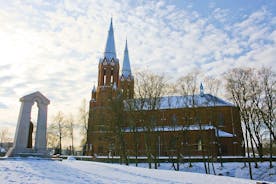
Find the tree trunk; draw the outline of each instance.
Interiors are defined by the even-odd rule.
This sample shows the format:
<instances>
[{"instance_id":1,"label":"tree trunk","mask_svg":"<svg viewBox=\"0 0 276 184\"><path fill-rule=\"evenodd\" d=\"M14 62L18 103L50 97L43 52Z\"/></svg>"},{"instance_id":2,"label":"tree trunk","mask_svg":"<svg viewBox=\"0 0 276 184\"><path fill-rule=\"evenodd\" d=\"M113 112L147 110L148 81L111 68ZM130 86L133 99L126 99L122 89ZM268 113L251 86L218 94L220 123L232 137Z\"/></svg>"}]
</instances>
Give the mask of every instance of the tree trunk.
<instances>
[{"instance_id":1,"label":"tree trunk","mask_svg":"<svg viewBox=\"0 0 276 184\"><path fill-rule=\"evenodd\" d=\"M73 135L72 133L72 138L71 142L72 146L72 153L70 154L74 155L74 150L73 139Z\"/></svg>"},{"instance_id":2,"label":"tree trunk","mask_svg":"<svg viewBox=\"0 0 276 184\"><path fill-rule=\"evenodd\" d=\"M61 134L59 137L59 154L62 154L62 145L61 141L62 139Z\"/></svg>"},{"instance_id":3,"label":"tree trunk","mask_svg":"<svg viewBox=\"0 0 276 184\"><path fill-rule=\"evenodd\" d=\"M248 131L246 128L245 137L246 144L247 150L247 156L249 160L248 159L249 171L250 179L252 180L253 179L252 172L251 164L250 159L250 153L248 141L248 135L247 131Z\"/></svg>"},{"instance_id":4,"label":"tree trunk","mask_svg":"<svg viewBox=\"0 0 276 184\"><path fill-rule=\"evenodd\" d=\"M273 143L272 139L272 135L270 132L270 160L269 158L270 165L269 163L270 166L268 167L272 168L273 167L272 162L272 158L273 154L272 151L273 153L272 147Z\"/></svg>"}]
</instances>

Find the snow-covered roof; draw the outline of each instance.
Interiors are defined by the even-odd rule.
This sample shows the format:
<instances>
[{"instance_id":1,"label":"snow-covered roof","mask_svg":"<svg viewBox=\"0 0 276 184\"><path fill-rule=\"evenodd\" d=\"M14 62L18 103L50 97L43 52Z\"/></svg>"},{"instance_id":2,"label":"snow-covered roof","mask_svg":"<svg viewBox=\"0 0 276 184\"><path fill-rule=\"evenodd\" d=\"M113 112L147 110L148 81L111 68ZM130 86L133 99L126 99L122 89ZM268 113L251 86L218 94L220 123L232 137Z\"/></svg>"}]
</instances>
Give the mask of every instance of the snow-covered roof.
<instances>
[{"instance_id":1,"label":"snow-covered roof","mask_svg":"<svg viewBox=\"0 0 276 184\"><path fill-rule=\"evenodd\" d=\"M114 36L113 25L112 20L111 18L110 28L109 28L107 40L105 49L104 56L105 57L109 59L116 58L116 52L115 45Z\"/></svg>"},{"instance_id":2,"label":"snow-covered roof","mask_svg":"<svg viewBox=\"0 0 276 184\"><path fill-rule=\"evenodd\" d=\"M5 153L6 151L6 149L1 147L0 148L0 153Z\"/></svg>"},{"instance_id":3,"label":"snow-covered roof","mask_svg":"<svg viewBox=\"0 0 276 184\"><path fill-rule=\"evenodd\" d=\"M129 57L128 50L127 39L126 41L124 53L124 57L122 71L122 76L126 78L129 77L131 77L131 70Z\"/></svg>"},{"instance_id":4,"label":"snow-covered roof","mask_svg":"<svg viewBox=\"0 0 276 184\"><path fill-rule=\"evenodd\" d=\"M234 137L234 135L230 133L223 131L221 130L219 128L217 133L219 134L216 136L221 137Z\"/></svg>"},{"instance_id":5,"label":"snow-covered roof","mask_svg":"<svg viewBox=\"0 0 276 184\"><path fill-rule=\"evenodd\" d=\"M219 98L210 94L199 94L195 95L177 96L170 96L160 97L156 99L131 99L125 102L127 110L131 104L133 108L137 110L140 109L142 110L161 109L170 109L198 107L204 107L211 106L209 107L216 106L234 106L234 105Z\"/></svg>"},{"instance_id":6,"label":"snow-covered roof","mask_svg":"<svg viewBox=\"0 0 276 184\"><path fill-rule=\"evenodd\" d=\"M164 131L183 131L187 130L191 131L206 130L214 129L219 131L215 131L215 135L219 137L234 137L234 135L225 131L218 129L212 125L200 125L202 126L196 125L178 125L176 126L155 126L151 128L152 133L153 132ZM127 127L123 129L123 132L143 132L147 131L147 127L136 127L135 129Z\"/></svg>"}]
</instances>

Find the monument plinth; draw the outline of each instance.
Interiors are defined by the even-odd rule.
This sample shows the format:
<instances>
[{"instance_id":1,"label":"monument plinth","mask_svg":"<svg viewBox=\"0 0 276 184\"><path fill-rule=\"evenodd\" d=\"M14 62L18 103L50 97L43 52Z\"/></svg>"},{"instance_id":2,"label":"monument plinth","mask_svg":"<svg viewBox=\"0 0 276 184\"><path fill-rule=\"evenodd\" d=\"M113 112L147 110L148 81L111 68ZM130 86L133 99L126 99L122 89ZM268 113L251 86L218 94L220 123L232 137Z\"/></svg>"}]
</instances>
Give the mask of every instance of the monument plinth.
<instances>
[{"instance_id":1,"label":"monument plinth","mask_svg":"<svg viewBox=\"0 0 276 184\"><path fill-rule=\"evenodd\" d=\"M13 146L8 152L6 156L10 157L23 156L34 156L47 157L47 141L46 137L47 127L47 108L50 102L47 98L38 91L37 92L24 96L21 99L20 97L21 105L15 136ZM36 128L35 143L34 147L32 147L32 132L33 126L31 120L31 110L34 102L37 102L38 109L37 126Z\"/></svg>"}]
</instances>

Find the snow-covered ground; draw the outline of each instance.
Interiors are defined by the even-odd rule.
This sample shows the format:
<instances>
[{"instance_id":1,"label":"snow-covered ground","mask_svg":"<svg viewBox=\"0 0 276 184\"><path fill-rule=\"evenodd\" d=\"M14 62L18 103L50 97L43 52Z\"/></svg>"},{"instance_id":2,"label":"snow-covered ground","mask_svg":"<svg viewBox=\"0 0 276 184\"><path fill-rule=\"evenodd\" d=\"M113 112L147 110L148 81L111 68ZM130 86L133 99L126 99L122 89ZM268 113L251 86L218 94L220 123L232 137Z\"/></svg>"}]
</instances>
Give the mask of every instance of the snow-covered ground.
<instances>
[{"instance_id":1,"label":"snow-covered ground","mask_svg":"<svg viewBox=\"0 0 276 184\"><path fill-rule=\"evenodd\" d=\"M214 163L214 170L211 164L210 165L210 172L211 174L234 177L239 178L249 179L250 178L248 165L244 168L244 163L237 162L233 163L229 162L227 163L223 163L223 167L221 167L220 163ZM253 167L256 165L252 164L252 167L253 179L257 180L264 181L276 182L276 164L275 162L273 163L274 167L270 169L269 167L269 163L268 162L264 162L262 163L258 163L258 168ZM205 173L204 164L202 163L192 163L192 167L189 167L189 163L184 163L186 164L180 164L180 171L198 173ZM168 170L174 170L172 163L161 163L159 168L157 169ZM144 163L143 164L139 164L138 167L148 168L148 164ZM135 166L135 163L130 165Z\"/></svg>"},{"instance_id":2,"label":"snow-covered ground","mask_svg":"<svg viewBox=\"0 0 276 184\"><path fill-rule=\"evenodd\" d=\"M144 183L157 184L167 183L174 184L205 184L209 183L214 184L228 184L232 183L239 184L244 184L257 183L255 181L230 177L209 175L186 172L179 172L167 170L159 170L140 168L115 164L111 164L83 161L70 160L58 161L45 160L27 159L7 159L5 160L0 160L0 183L19 183L30 184L56 183L60 184L64 183L81 184L91 183L95 184L106 183L110 184L111 183L135 183L140 184Z\"/></svg>"}]
</instances>

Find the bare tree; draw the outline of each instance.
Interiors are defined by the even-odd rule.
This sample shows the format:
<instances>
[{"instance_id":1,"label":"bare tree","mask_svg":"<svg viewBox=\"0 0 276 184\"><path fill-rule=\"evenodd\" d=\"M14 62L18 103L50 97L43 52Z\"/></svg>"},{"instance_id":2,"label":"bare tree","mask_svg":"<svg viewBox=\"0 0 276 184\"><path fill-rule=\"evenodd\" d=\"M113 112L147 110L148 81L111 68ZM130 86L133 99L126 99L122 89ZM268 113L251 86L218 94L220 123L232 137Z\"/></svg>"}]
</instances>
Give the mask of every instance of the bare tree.
<instances>
[{"instance_id":1,"label":"bare tree","mask_svg":"<svg viewBox=\"0 0 276 184\"><path fill-rule=\"evenodd\" d=\"M68 134L68 136L71 140L71 150L70 150L72 155L74 155L74 127L75 129L74 119L72 114L69 114L68 118L67 116L64 122L65 124L65 128L68 130L66 131Z\"/></svg>"},{"instance_id":2,"label":"bare tree","mask_svg":"<svg viewBox=\"0 0 276 184\"><path fill-rule=\"evenodd\" d=\"M235 104L239 107L240 111L240 115L245 128L245 132L244 133L248 159L250 156L250 146L253 150L252 136L253 137L250 125L250 112L249 101L250 91L248 87L248 82L250 78L251 74L251 69L244 69L236 68L227 73L226 78L226 86L227 92L231 100L233 100ZM253 179L252 173L251 162L249 161L248 160L249 168L250 179Z\"/></svg>"},{"instance_id":3,"label":"bare tree","mask_svg":"<svg viewBox=\"0 0 276 184\"><path fill-rule=\"evenodd\" d=\"M9 136L9 129L7 128L1 128L0 131L0 147L5 148L6 149L4 145L4 143L6 143L12 140L11 139Z\"/></svg>"},{"instance_id":4,"label":"bare tree","mask_svg":"<svg viewBox=\"0 0 276 184\"><path fill-rule=\"evenodd\" d=\"M222 81L216 78L210 76L206 76L204 79L204 88L206 92L211 94L215 96L216 96L221 92L220 89L222 88L221 85ZM211 101L214 103L216 103L216 101L214 100Z\"/></svg>"},{"instance_id":5,"label":"bare tree","mask_svg":"<svg viewBox=\"0 0 276 184\"><path fill-rule=\"evenodd\" d=\"M202 136L203 132L202 128L201 115L200 110L198 110L198 101L196 97L196 94L198 90L198 81L199 71L195 70L182 77L179 78L177 82L178 84L178 91L182 97L183 98L182 102L184 107L188 108L192 108L189 114L187 114L187 121L185 122L187 125L187 130L183 129L183 135L187 135L188 131L190 125L198 125L199 127L200 134L199 135L199 141L202 146L201 152L203 160L204 167L206 173L209 173L208 170L206 163L205 154L207 147L207 143L206 145L205 141Z\"/></svg>"},{"instance_id":6,"label":"bare tree","mask_svg":"<svg viewBox=\"0 0 276 184\"><path fill-rule=\"evenodd\" d=\"M259 79L258 73L255 69L251 69L252 73L251 71L248 82L248 89L250 92L249 96L248 94L249 105L248 112L249 110L250 125L253 137L253 143L256 145L251 148L253 152L254 153L255 153L254 148L255 146L256 148L260 157L261 159L263 155L262 130L263 121L262 123L260 114L258 111L260 104L262 100L262 91L263 91L261 82ZM259 165L255 165L256 168Z\"/></svg>"},{"instance_id":7,"label":"bare tree","mask_svg":"<svg viewBox=\"0 0 276 184\"><path fill-rule=\"evenodd\" d=\"M129 131L132 131L133 147L134 147L133 152L134 150L135 159L135 163L136 167L138 166L138 162L139 150L140 152L139 147L141 143L142 145L142 141L139 141L139 138L140 132L138 131L139 127L139 121L140 119L138 115L137 117L137 109L135 104L136 100L132 99L128 100L124 100L123 104L124 102L125 113L126 111L125 116L124 118L128 121L127 126L129 127Z\"/></svg>"},{"instance_id":8,"label":"bare tree","mask_svg":"<svg viewBox=\"0 0 276 184\"><path fill-rule=\"evenodd\" d=\"M56 132L52 130L54 128L50 125L48 128L47 133L47 147L50 148L58 148L59 144L58 146L59 143L58 136L55 134Z\"/></svg>"},{"instance_id":9,"label":"bare tree","mask_svg":"<svg viewBox=\"0 0 276 184\"><path fill-rule=\"evenodd\" d=\"M272 148L273 144L276 140L276 132L275 134L276 128L276 78L276 73L274 72L270 69L266 68L262 68L259 72L259 76L261 83L261 89L263 89L262 102L262 103L258 108L259 111L264 124L268 130L270 143L269 142L270 148L270 168L272 168L273 167L272 162L272 158L273 152Z\"/></svg>"},{"instance_id":10,"label":"bare tree","mask_svg":"<svg viewBox=\"0 0 276 184\"><path fill-rule=\"evenodd\" d=\"M154 132L156 127L156 123L157 118L153 114L149 117L147 112L150 111L156 110L160 108L160 101L165 91L165 80L164 76L160 75L156 75L146 71L136 73L136 92L135 96L137 99L135 105L136 109L139 111L139 115L141 118L142 122L140 123L145 131L144 132L145 149L149 164L149 168L151 168L151 164L154 158L155 169L157 169L157 152L158 154L157 145L157 137Z\"/></svg>"},{"instance_id":11,"label":"bare tree","mask_svg":"<svg viewBox=\"0 0 276 184\"><path fill-rule=\"evenodd\" d=\"M80 128L80 132L82 137L81 144L82 146L87 144L87 139L88 123L88 116L87 103L86 99L83 99L79 108L79 113L78 117L79 115Z\"/></svg>"},{"instance_id":12,"label":"bare tree","mask_svg":"<svg viewBox=\"0 0 276 184\"><path fill-rule=\"evenodd\" d=\"M120 155L121 163L126 163L124 164L128 165L127 153L126 146L126 142L124 136L124 128L127 127L124 110L124 99L123 95L119 90L115 89L113 89L113 93L114 95L110 100L110 112L112 119L110 122L111 123L109 129L110 127L111 132L113 132L109 141L109 147L110 147L109 151L111 154L111 149L115 143L114 142L112 139L112 137L116 137L118 141L119 145L119 151Z\"/></svg>"},{"instance_id":13,"label":"bare tree","mask_svg":"<svg viewBox=\"0 0 276 184\"><path fill-rule=\"evenodd\" d=\"M245 129L244 133L248 156L250 152L250 147L255 161L255 167L259 167L255 158L256 152L257 151L261 159L262 158L263 152L263 136L264 132L269 132L270 148L270 167L272 167L272 145L275 140L275 103L276 99L275 94L275 88L276 84L275 79L275 74L270 69L264 68L257 70L253 68L236 68L229 72L226 78L227 82L227 91L230 97L235 103L239 107L240 111L241 118Z\"/></svg>"},{"instance_id":14,"label":"bare tree","mask_svg":"<svg viewBox=\"0 0 276 184\"><path fill-rule=\"evenodd\" d=\"M221 84L222 80L221 82L219 79L212 77L208 76L204 78L204 83L206 91L211 94L210 98L207 98L207 106L210 106L211 108L215 108L217 104L216 105L217 101L216 96L218 96L219 93L221 88L220 89ZM218 114L217 114L215 109L214 109L210 111L211 121L213 121L208 123L210 123L215 127L216 135L216 141L218 148L218 155L219 153L221 167L223 167L222 155L222 151L221 144L219 137L219 125L215 123L215 119ZM215 173L215 169L213 164L213 160L211 160L214 173Z\"/></svg>"},{"instance_id":15,"label":"bare tree","mask_svg":"<svg viewBox=\"0 0 276 184\"><path fill-rule=\"evenodd\" d=\"M51 124L50 125L48 129L49 133L51 134L58 139L58 144L59 154L61 154L62 150L62 140L67 136L67 132L65 122L65 118L63 113L59 111L53 118L53 123Z\"/></svg>"}]
</instances>

